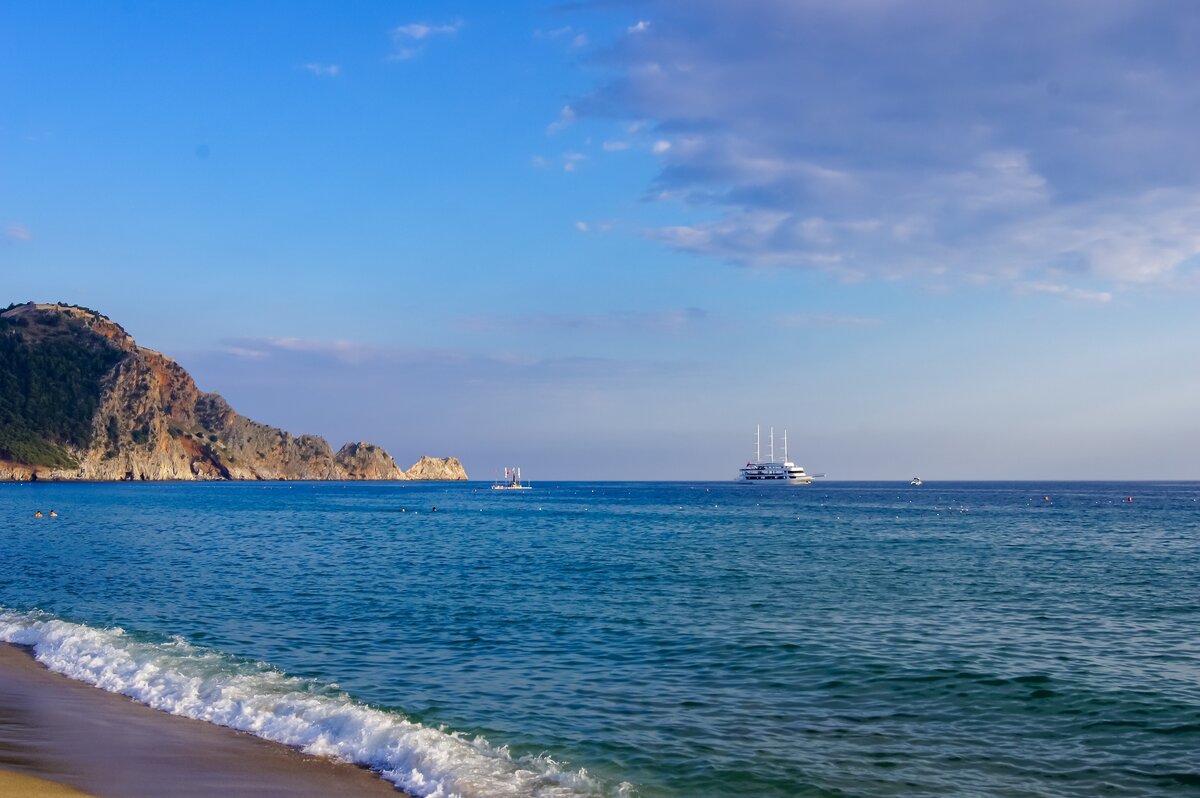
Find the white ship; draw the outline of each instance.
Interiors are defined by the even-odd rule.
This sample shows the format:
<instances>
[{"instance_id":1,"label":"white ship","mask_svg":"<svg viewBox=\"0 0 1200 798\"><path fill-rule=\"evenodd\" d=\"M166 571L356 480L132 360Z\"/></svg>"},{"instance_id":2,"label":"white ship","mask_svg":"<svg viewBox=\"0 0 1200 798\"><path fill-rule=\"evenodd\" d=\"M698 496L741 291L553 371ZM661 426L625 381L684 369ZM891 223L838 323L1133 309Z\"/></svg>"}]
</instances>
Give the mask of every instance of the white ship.
<instances>
[{"instance_id":1,"label":"white ship","mask_svg":"<svg viewBox=\"0 0 1200 798\"><path fill-rule=\"evenodd\" d=\"M491 486L493 490L531 490L532 486L520 483L520 467L512 468L506 467L504 470L504 479L496 482Z\"/></svg>"},{"instance_id":2,"label":"white ship","mask_svg":"<svg viewBox=\"0 0 1200 798\"><path fill-rule=\"evenodd\" d=\"M764 481L807 485L824 474L807 474L803 468L789 461L787 453L787 431L783 435L783 462L775 461L773 428L770 429L769 456L765 462L761 456L761 426L756 426L755 458L739 470L739 481L759 482Z\"/></svg>"},{"instance_id":3,"label":"white ship","mask_svg":"<svg viewBox=\"0 0 1200 798\"><path fill-rule=\"evenodd\" d=\"M910 483L910 485L919 486L923 485L923 481L919 476L913 478Z\"/></svg>"}]
</instances>

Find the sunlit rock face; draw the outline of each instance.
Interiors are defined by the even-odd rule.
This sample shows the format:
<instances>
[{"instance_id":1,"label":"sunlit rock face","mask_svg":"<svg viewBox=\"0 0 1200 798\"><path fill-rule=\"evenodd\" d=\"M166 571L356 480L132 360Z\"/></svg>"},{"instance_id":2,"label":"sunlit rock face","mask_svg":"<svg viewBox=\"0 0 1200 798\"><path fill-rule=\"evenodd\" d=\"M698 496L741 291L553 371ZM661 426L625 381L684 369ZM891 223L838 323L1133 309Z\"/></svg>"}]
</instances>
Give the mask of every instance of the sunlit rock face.
<instances>
[{"instance_id":1,"label":"sunlit rock face","mask_svg":"<svg viewBox=\"0 0 1200 798\"><path fill-rule=\"evenodd\" d=\"M421 458L406 474L384 449L366 442L348 443L335 453L323 437L295 434L239 416L219 394L201 392L189 374L170 357L138 345L121 326L93 310L73 306L30 303L11 307L0 315L0 384L9 395L0 420L0 480L361 480L466 479L465 472L456 458Z\"/></svg>"},{"instance_id":2,"label":"sunlit rock face","mask_svg":"<svg viewBox=\"0 0 1200 798\"><path fill-rule=\"evenodd\" d=\"M458 459L452 456L441 458L422 456L406 473L407 478L411 480L464 480L468 478L464 468Z\"/></svg>"}]
</instances>

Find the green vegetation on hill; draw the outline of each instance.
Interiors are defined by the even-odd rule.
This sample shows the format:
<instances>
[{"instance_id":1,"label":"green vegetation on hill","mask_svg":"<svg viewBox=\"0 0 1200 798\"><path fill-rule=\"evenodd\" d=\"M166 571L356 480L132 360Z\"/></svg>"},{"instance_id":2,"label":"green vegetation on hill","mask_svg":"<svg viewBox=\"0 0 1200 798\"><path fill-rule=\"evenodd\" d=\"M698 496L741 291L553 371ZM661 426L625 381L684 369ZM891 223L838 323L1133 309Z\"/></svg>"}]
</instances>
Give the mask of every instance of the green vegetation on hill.
<instances>
[{"instance_id":1,"label":"green vegetation on hill","mask_svg":"<svg viewBox=\"0 0 1200 798\"><path fill-rule=\"evenodd\" d=\"M70 334L45 338L35 343L28 343L18 328L28 326L24 319L0 319L0 458L24 464L71 468L76 465L61 445L67 444L83 448L90 443L93 419L100 401L100 379L121 358L122 353L107 346L87 345ZM49 314L35 322L50 327L66 326L56 314Z\"/></svg>"},{"instance_id":2,"label":"green vegetation on hill","mask_svg":"<svg viewBox=\"0 0 1200 798\"><path fill-rule=\"evenodd\" d=\"M67 303L59 301L53 304L57 307L67 309L73 309L82 311L93 317L110 320L108 317L98 311L85 306ZM12 302L7 306L0 310L0 314L19 307L34 304L30 302Z\"/></svg>"}]
</instances>

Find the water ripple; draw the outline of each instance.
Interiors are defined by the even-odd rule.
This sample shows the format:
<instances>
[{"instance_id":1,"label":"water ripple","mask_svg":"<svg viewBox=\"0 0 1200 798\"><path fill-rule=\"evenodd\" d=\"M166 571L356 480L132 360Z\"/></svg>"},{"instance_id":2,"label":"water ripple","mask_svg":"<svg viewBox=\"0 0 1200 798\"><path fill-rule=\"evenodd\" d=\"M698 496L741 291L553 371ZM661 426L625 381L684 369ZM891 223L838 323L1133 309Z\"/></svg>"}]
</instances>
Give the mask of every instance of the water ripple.
<instances>
[{"instance_id":1,"label":"water ripple","mask_svg":"<svg viewBox=\"0 0 1200 798\"><path fill-rule=\"evenodd\" d=\"M226 652L344 692L356 701L508 747L515 758L546 755L613 788L631 781L641 796L1168 795L1200 787L1200 600L1200 491L1195 484L930 484L922 487L834 483L798 490L715 484L545 484L530 495L497 497L479 485L264 484L260 485L0 485L0 517L6 518L0 563L0 604L20 610L39 608L95 626L115 625ZM62 514L52 523L33 523L32 509L53 506Z\"/></svg>"}]
</instances>

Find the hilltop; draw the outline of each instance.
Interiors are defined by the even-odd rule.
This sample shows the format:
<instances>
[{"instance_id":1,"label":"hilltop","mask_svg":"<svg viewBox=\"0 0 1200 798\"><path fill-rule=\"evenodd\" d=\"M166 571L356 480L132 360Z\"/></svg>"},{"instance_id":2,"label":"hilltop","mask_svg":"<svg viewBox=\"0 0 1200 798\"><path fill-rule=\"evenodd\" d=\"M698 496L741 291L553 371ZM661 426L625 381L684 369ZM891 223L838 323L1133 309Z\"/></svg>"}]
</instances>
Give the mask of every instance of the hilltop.
<instances>
[{"instance_id":1,"label":"hilltop","mask_svg":"<svg viewBox=\"0 0 1200 798\"><path fill-rule=\"evenodd\" d=\"M384 449L368 442L347 443L335 453L324 437L294 434L239 416L219 394L200 391L189 374L170 357L138 345L122 326L96 311L75 305L29 303L10 306L0 314L0 480L344 480L467 479L458 458L422 458L408 471L402 471Z\"/></svg>"}]
</instances>

